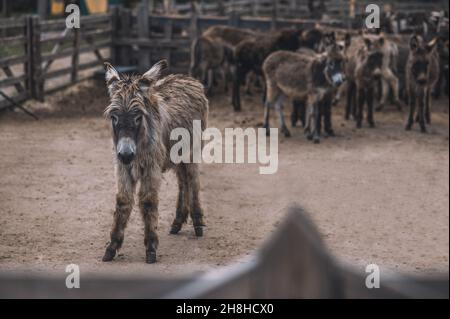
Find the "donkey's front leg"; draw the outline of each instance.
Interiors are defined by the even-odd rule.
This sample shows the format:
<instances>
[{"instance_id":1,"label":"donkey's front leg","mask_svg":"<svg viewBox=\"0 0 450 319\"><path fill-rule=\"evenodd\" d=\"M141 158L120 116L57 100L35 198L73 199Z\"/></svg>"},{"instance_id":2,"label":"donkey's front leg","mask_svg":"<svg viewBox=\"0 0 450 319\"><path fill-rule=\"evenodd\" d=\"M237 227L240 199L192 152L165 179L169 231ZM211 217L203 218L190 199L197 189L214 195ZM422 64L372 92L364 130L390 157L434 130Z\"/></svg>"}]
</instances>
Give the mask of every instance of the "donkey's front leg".
<instances>
[{"instance_id":1,"label":"donkey's front leg","mask_svg":"<svg viewBox=\"0 0 450 319\"><path fill-rule=\"evenodd\" d=\"M121 247L124 239L124 233L134 202L134 196L135 182L128 168L118 163L117 173L118 179L118 192L116 196L116 206L114 214L114 220L110 236L111 240L106 250L102 260L105 262L112 261L118 251Z\"/></svg>"},{"instance_id":2,"label":"donkey's front leg","mask_svg":"<svg viewBox=\"0 0 450 319\"><path fill-rule=\"evenodd\" d=\"M157 233L158 215L158 208L159 200L158 195L160 183L160 177L152 177L150 178L146 177L141 179L141 184L139 192L139 206L144 223L144 242L146 249L146 263L156 263L156 252L159 241Z\"/></svg>"}]
</instances>

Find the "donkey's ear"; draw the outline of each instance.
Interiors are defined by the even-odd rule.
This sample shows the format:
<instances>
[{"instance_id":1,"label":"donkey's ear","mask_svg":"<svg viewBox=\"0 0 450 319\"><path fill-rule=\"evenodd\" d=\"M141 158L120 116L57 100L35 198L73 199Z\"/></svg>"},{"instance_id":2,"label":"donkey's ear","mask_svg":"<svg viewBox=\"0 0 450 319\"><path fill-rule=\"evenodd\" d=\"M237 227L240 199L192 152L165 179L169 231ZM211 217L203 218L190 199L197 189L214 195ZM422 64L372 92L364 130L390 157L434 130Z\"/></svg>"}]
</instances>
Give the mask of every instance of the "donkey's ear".
<instances>
[{"instance_id":1,"label":"donkey's ear","mask_svg":"<svg viewBox=\"0 0 450 319\"><path fill-rule=\"evenodd\" d=\"M106 72L105 75L106 84L110 95L111 95L115 87L116 83L120 80L120 76L116 69L110 64L111 63L106 62L104 64Z\"/></svg>"},{"instance_id":2,"label":"donkey's ear","mask_svg":"<svg viewBox=\"0 0 450 319\"><path fill-rule=\"evenodd\" d=\"M165 59L158 62L150 68L147 72L143 74L142 78L150 82L152 82L156 81L160 78L162 70L166 69L168 67L168 63Z\"/></svg>"},{"instance_id":3,"label":"donkey's ear","mask_svg":"<svg viewBox=\"0 0 450 319\"><path fill-rule=\"evenodd\" d=\"M414 35L410 38L409 45L411 50L414 51L419 47L419 40L417 36L415 35Z\"/></svg>"},{"instance_id":4,"label":"donkey's ear","mask_svg":"<svg viewBox=\"0 0 450 319\"><path fill-rule=\"evenodd\" d=\"M364 42L368 50L370 50L372 47L372 43L370 39L366 38L364 38Z\"/></svg>"},{"instance_id":5,"label":"donkey's ear","mask_svg":"<svg viewBox=\"0 0 450 319\"><path fill-rule=\"evenodd\" d=\"M426 48L428 52L431 52L436 46L438 42L438 37L436 37L431 40L431 41L427 43Z\"/></svg>"},{"instance_id":6,"label":"donkey's ear","mask_svg":"<svg viewBox=\"0 0 450 319\"><path fill-rule=\"evenodd\" d=\"M346 47L349 47L351 43L352 40L351 39L352 35L351 37L351 34L347 32L345 35L345 39L344 42Z\"/></svg>"}]
</instances>

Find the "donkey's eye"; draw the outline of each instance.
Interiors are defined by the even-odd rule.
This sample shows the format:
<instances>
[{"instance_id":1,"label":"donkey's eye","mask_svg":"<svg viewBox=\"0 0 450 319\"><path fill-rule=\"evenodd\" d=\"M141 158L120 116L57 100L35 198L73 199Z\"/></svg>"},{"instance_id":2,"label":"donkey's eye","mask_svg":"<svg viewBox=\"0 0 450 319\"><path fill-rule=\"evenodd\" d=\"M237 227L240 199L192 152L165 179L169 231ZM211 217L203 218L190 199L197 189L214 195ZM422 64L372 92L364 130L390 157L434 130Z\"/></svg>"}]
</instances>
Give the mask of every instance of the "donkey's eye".
<instances>
[{"instance_id":1,"label":"donkey's eye","mask_svg":"<svg viewBox=\"0 0 450 319\"><path fill-rule=\"evenodd\" d=\"M135 123L138 124L142 121L142 115L139 115L135 117Z\"/></svg>"},{"instance_id":2,"label":"donkey's eye","mask_svg":"<svg viewBox=\"0 0 450 319\"><path fill-rule=\"evenodd\" d=\"M116 125L118 122L118 116L113 114L110 116L113 124Z\"/></svg>"}]
</instances>

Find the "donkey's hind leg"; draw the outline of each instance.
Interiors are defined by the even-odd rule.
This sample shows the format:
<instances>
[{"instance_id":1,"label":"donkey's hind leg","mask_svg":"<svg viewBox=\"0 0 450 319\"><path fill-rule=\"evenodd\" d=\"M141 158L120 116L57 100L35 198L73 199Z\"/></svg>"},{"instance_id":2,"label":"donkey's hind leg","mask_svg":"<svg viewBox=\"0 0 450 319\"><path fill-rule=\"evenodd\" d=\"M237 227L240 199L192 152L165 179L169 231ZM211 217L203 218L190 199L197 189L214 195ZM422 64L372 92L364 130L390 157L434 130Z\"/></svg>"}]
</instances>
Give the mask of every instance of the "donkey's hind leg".
<instances>
[{"instance_id":1,"label":"donkey's hind leg","mask_svg":"<svg viewBox=\"0 0 450 319\"><path fill-rule=\"evenodd\" d=\"M188 179L187 179L190 192L190 214L193 224L196 236L199 237L203 236L203 227L205 224L203 218L203 211L201 207L199 195L200 187L198 164L187 164L187 175Z\"/></svg>"},{"instance_id":2,"label":"donkey's hind leg","mask_svg":"<svg viewBox=\"0 0 450 319\"><path fill-rule=\"evenodd\" d=\"M188 179L186 170L186 164L181 163L177 166L176 171L178 182L178 190L179 188L177 203L176 212L176 216L173 222L171 227L170 234L177 234L181 230L183 223L186 223L189 212L190 211L189 206L190 201L189 190L187 183Z\"/></svg>"},{"instance_id":3,"label":"donkey's hind leg","mask_svg":"<svg viewBox=\"0 0 450 319\"><path fill-rule=\"evenodd\" d=\"M281 128L281 132L283 133L285 137L289 137L292 135L287 127L284 116L283 107L284 94L280 93L277 98L275 104L275 108L278 114L279 119Z\"/></svg>"}]
</instances>

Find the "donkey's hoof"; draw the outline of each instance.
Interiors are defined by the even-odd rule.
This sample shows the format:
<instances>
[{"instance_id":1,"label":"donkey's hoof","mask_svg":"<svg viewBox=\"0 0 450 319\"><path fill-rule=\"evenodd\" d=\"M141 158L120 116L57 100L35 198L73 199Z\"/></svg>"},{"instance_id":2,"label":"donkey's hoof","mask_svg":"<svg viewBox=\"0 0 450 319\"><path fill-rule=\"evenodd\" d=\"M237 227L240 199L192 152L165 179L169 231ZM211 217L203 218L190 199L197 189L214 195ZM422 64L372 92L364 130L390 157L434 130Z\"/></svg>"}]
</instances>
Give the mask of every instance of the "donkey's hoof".
<instances>
[{"instance_id":1,"label":"donkey's hoof","mask_svg":"<svg viewBox=\"0 0 450 319\"><path fill-rule=\"evenodd\" d=\"M379 106L375 108L376 113L377 112L381 112L384 108L384 104L380 104Z\"/></svg>"},{"instance_id":2,"label":"donkey's hoof","mask_svg":"<svg viewBox=\"0 0 450 319\"><path fill-rule=\"evenodd\" d=\"M104 255L102 259L103 262L109 262L113 260L116 254L116 250L108 248L107 248Z\"/></svg>"},{"instance_id":3,"label":"donkey's hoof","mask_svg":"<svg viewBox=\"0 0 450 319\"><path fill-rule=\"evenodd\" d=\"M398 100L394 102L395 106L396 106L398 111L401 112L403 110L403 106L404 106L402 102L399 100Z\"/></svg>"},{"instance_id":4,"label":"donkey's hoof","mask_svg":"<svg viewBox=\"0 0 450 319\"><path fill-rule=\"evenodd\" d=\"M320 144L320 138L318 137L314 137L313 139L313 143L316 144Z\"/></svg>"},{"instance_id":5,"label":"donkey's hoof","mask_svg":"<svg viewBox=\"0 0 450 319\"><path fill-rule=\"evenodd\" d=\"M146 262L147 264L151 264L156 263L156 252L152 251L148 252L147 251L146 258Z\"/></svg>"},{"instance_id":6,"label":"donkey's hoof","mask_svg":"<svg viewBox=\"0 0 450 319\"><path fill-rule=\"evenodd\" d=\"M291 133L290 132L287 128L283 128L282 131L285 137L287 138L291 137Z\"/></svg>"},{"instance_id":7,"label":"donkey's hoof","mask_svg":"<svg viewBox=\"0 0 450 319\"><path fill-rule=\"evenodd\" d=\"M196 237L202 237L203 235L203 226L195 226L194 229Z\"/></svg>"},{"instance_id":8,"label":"donkey's hoof","mask_svg":"<svg viewBox=\"0 0 450 319\"><path fill-rule=\"evenodd\" d=\"M374 122L370 122L368 123L370 128L375 128L375 123Z\"/></svg>"},{"instance_id":9,"label":"donkey's hoof","mask_svg":"<svg viewBox=\"0 0 450 319\"><path fill-rule=\"evenodd\" d=\"M175 224L171 226L170 234L174 235L179 233L180 229L181 231L182 226L178 224Z\"/></svg>"}]
</instances>

